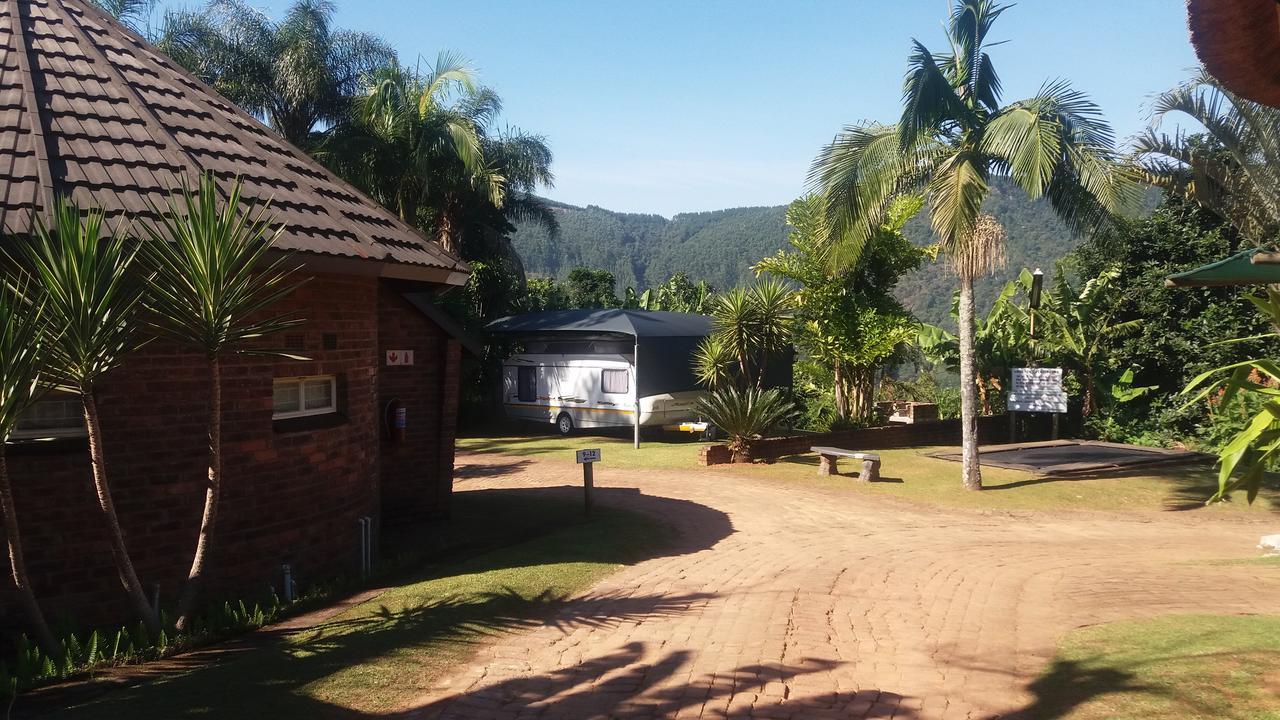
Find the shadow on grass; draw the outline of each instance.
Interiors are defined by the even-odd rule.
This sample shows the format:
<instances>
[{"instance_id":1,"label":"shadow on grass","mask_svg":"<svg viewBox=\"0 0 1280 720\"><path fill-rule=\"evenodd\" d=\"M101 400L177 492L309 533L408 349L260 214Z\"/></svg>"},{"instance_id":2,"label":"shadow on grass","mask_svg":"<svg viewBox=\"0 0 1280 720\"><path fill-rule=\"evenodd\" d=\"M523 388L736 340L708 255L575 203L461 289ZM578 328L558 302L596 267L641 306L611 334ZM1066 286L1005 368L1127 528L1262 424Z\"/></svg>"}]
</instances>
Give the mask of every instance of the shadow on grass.
<instances>
[{"instance_id":1,"label":"shadow on grass","mask_svg":"<svg viewBox=\"0 0 1280 720\"><path fill-rule=\"evenodd\" d=\"M724 513L691 502L643 495L631 489L598 488L593 517L583 518L580 487L457 492L454 519L440 525L436 548L446 548L451 562L404 568L392 589L376 599L307 630L292 632L260 632L157 664L155 669L108 682L49 688L19 699L14 717L95 718L103 717L156 718L237 717L317 718L362 716L307 688L315 683L359 699L366 693L403 700L399 685L410 698L423 682L443 675L479 644L496 635L546 624L570 630L684 612L691 604L713 596L707 594L575 595L560 589L597 577L583 567L632 563L651 558L693 552L710 547L734 530ZM521 583L519 588L504 584L509 578ZM494 550L495 536L505 545Z\"/></svg>"},{"instance_id":2,"label":"shadow on grass","mask_svg":"<svg viewBox=\"0 0 1280 720\"><path fill-rule=\"evenodd\" d=\"M653 655L643 642L630 642L612 653L591 658L574 667L482 685L404 713L401 717L431 719L485 717L514 719L537 711L539 717L570 718L605 717L641 717L652 718L683 717L686 710L699 717L810 717L915 718L918 714L900 704L905 696L873 689L800 696L782 689L800 676L833 671L843 663L826 659L804 658L793 664L772 663L743 665L730 670L691 676L687 669L691 654L682 650ZM689 678L681 682L669 682L674 678Z\"/></svg>"},{"instance_id":3,"label":"shadow on grass","mask_svg":"<svg viewBox=\"0 0 1280 720\"><path fill-rule=\"evenodd\" d=\"M1165 509L1172 511L1183 511L1199 509L1205 507L1206 501L1218 491L1218 475L1215 469L1201 469L1177 475L1173 478L1176 488L1165 502ZM1271 502L1273 512L1280 512L1280 476L1268 475L1255 501ZM1226 502L1247 502L1245 492L1239 492Z\"/></svg>"}]
</instances>

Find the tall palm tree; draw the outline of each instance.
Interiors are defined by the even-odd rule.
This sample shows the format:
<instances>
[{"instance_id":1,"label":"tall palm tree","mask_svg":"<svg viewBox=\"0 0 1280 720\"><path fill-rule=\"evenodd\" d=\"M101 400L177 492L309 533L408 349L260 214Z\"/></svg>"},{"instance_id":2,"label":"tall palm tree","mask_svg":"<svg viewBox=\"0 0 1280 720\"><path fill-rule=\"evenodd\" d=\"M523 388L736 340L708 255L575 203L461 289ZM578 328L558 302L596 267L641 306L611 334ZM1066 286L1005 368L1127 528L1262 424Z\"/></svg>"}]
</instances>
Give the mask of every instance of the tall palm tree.
<instances>
[{"instance_id":1,"label":"tall palm tree","mask_svg":"<svg viewBox=\"0 0 1280 720\"><path fill-rule=\"evenodd\" d=\"M329 129L316 155L336 172L397 213L404 221L435 237L445 249L471 259L516 258L506 239L515 220L535 221L555 235L559 225L548 205L534 194L539 187L553 185L552 155L543 137L512 128L495 130L491 127L501 110L501 100L491 89L479 87L467 62L456 54L442 53L425 72L392 65L371 75L366 92L357 102L354 117Z\"/></svg>"},{"instance_id":2,"label":"tall palm tree","mask_svg":"<svg viewBox=\"0 0 1280 720\"><path fill-rule=\"evenodd\" d=\"M949 52L936 53L914 40L904 85L902 117L894 126L871 123L847 127L816 159L809 179L827 198L833 236L839 241L832 262L852 262L881 222L893 197L908 192L922 192L928 200L932 228L960 274L961 311L959 332L964 345L972 349L973 315L973 274L991 260L974 253L987 241L978 233L980 212L992 175L1008 175L1033 198L1045 197L1061 219L1074 230L1088 231L1136 198L1136 183L1114 163L1114 136L1094 102L1062 81L1048 82L1031 98L1001 105L1001 84L986 49L992 24L1007 9L989 0L956 0L947 27ZM977 455L974 391L970 386L963 394L965 486L974 489L982 487ZM972 363L962 374L973 380Z\"/></svg>"},{"instance_id":3,"label":"tall palm tree","mask_svg":"<svg viewBox=\"0 0 1280 720\"><path fill-rule=\"evenodd\" d=\"M359 92L366 75L394 61L395 52L385 40L370 34L332 28L334 4L328 0L297 0L278 22L243 0L212 0L201 10L167 12L154 41L180 63L232 101L265 121L293 145L307 147L318 124L341 122L349 111L351 99Z\"/></svg>"},{"instance_id":4,"label":"tall palm tree","mask_svg":"<svg viewBox=\"0 0 1280 720\"><path fill-rule=\"evenodd\" d=\"M444 195L440 185L449 181L481 186L495 205L502 202L502 185L487 169L477 119L497 110L496 96L489 92L478 95L473 72L464 59L444 52L426 73L394 65L377 70L368 80L366 92L356 102L355 118L330 128L316 155L344 178L363 189L407 223L426 229L429 223L430 194ZM457 251L453 229L445 225L437 231L446 249ZM461 177L446 178L449 169Z\"/></svg>"},{"instance_id":5,"label":"tall palm tree","mask_svg":"<svg viewBox=\"0 0 1280 720\"><path fill-rule=\"evenodd\" d=\"M50 631L36 598L27 573L17 513L7 470L5 451L7 443L21 416L42 395L41 374L43 358L42 338L44 334L43 308L23 301L30 291L24 279L0 283L0 512L6 532L6 542L12 580L37 641L47 657L55 658L61 656L61 648Z\"/></svg>"},{"instance_id":6,"label":"tall palm tree","mask_svg":"<svg viewBox=\"0 0 1280 720\"><path fill-rule=\"evenodd\" d=\"M302 320L286 315L267 315L270 307L297 288L285 256L269 261L265 257L284 228L273 228L266 207L258 208L242 200L239 180L229 188L225 203L213 174L202 174L197 194L185 187L180 201L174 199L167 213L153 209L161 219L157 225L146 227L152 240L143 245L144 262L154 272L146 300L149 321L158 335L195 349L205 355L209 374L208 465L204 507L197 542L186 583L178 601L176 627L180 630L187 628L202 581L216 523L222 476L222 405L221 362L227 352L244 350L244 344L299 324Z\"/></svg>"},{"instance_id":7,"label":"tall palm tree","mask_svg":"<svg viewBox=\"0 0 1280 720\"><path fill-rule=\"evenodd\" d=\"M135 610L150 632L157 635L161 629L157 614L148 602L126 546L109 485L96 392L98 381L141 345L136 312L141 302L141 289L130 275L138 252L125 240L123 222L109 233L101 209L82 210L72 202L60 199L53 208L51 226L38 216L31 241L19 247L36 280L33 289L39 296L47 319L45 342L50 368L55 380L77 390L80 396L88 435L92 475L99 506L107 526L111 551L121 582Z\"/></svg>"},{"instance_id":8,"label":"tall palm tree","mask_svg":"<svg viewBox=\"0 0 1280 720\"><path fill-rule=\"evenodd\" d=\"M1151 106L1154 124L1138 138L1133 156L1147 181L1204 206L1234 225L1242 234L1256 242L1271 240L1280 232L1280 110L1240 98L1224 88L1202 69L1188 81L1155 97ZM1204 127L1203 135L1177 131L1172 135L1158 132L1158 124L1168 115L1177 113Z\"/></svg>"}]
</instances>

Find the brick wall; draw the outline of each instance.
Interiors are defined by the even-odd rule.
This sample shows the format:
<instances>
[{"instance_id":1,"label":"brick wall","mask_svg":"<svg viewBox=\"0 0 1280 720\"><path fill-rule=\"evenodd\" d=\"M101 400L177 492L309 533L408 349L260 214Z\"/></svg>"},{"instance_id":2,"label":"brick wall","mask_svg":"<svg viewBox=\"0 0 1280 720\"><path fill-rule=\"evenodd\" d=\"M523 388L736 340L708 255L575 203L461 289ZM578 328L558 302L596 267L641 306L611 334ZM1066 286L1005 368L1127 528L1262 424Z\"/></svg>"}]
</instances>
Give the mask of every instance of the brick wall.
<instances>
[{"instance_id":1,"label":"brick wall","mask_svg":"<svg viewBox=\"0 0 1280 720\"><path fill-rule=\"evenodd\" d=\"M389 366L381 360L378 405L381 422L381 498L384 520L395 522L444 514L449 510L458 400L459 344L388 286L379 289L379 347L382 359L388 350L413 350L414 366ZM389 403L397 400L405 407L407 422L403 441L394 441L386 430L384 416Z\"/></svg>"},{"instance_id":2,"label":"brick wall","mask_svg":"<svg viewBox=\"0 0 1280 720\"><path fill-rule=\"evenodd\" d=\"M456 390L456 347L423 329L424 318L410 307L388 303L377 279L322 274L284 301L284 307L298 309L307 322L296 330L266 340L262 345L304 353L309 362L242 354L224 364L224 476L218 526L210 564L209 596L241 596L279 585L281 563L290 562L301 585L358 570L358 517L379 515L379 383L381 314L405 318L404 327L420 332L426 373L409 393L420 393L419 427L427 432L411 456L393 452L386 458L389 468L421 461L438 486L436 504L447 498ZM108 474L128 546L147 591L159 582L163 603L172 605L185 574L201 513L206 454L207 376L203 358L175 347L154 342L105 379L99 392ZM69 616L79 623L114 622L128 616L93 493L85 441L73 439L36 448L10 446L9 467L34 586L50 617ZM305 428L271 420L273 377L336 374L341 425ZM20 622L7 582L0 584L0 628ZM442 393L440 385L452 369L455 386ZM403 376L397 373L384 378L394 389Z\"/></svg>"},{"instance_id":3,"label":"brick wall","mask_svg":"<svg viewBox=\"0 0 1280 720\"><path fill-rule=\"evenodd\" d=\"M751 442L752 459L769 461L788 456L808 453L813 446L832 446L855 450L874 450L959 444L961 437L960 420L944 420L929 422L847 430L834 432L761 439ZM1006 442L1008 430L1006 416L978 417L979 443ZM727 446L721 444L702 447L699 454L702 465L728 464L733 461ZM1038 436L1020 438L1024 440L1038 439Z\"/></svg>"}]
</instances>

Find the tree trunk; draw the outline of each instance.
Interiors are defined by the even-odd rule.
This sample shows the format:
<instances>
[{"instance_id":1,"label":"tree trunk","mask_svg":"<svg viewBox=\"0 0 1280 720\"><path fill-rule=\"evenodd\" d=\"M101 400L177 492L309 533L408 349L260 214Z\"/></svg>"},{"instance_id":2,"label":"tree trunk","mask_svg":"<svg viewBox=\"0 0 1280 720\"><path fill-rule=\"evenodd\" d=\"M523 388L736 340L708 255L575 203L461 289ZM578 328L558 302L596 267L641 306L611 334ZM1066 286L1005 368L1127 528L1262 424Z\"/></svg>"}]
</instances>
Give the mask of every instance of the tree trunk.
<instances>
[{"instance_id":1,"label":"tree trunk","mask_svg":"<svg viewBox=\"0 0 1280 720\"><path fill-rule=\"evenodd\" d=\"M12 579L36 640L44 654L51 658L60 658L63 652L62 648L51 633L36 599L27 574L15 507L10 485L3 443L0 443L0 508L6 532L7 550L12 572Z\"/></svg>"},{"instance_id":2,"label":"tree trunk","mask_svg":"<svg viewBox=\"0 0 1280 720\"><path fill-rule=\"evenodd\" d=\"M982 410L982 415L991 415L991 409L987 383L982 377L976 378L976 390L978 398L978 403Z\"/></svg>"},{"instance_id":3,"label":"tree trunk","mask_svg":"<svg viewBox=\"0 0 1280 720\"><path fill-rule=\"evenodd\" d=\"M845 420L849 419L851 414L849 399L849 390L846 384L846 376L843 368L843 364L839 362L833 363L834 391L834 403L836 414L838 419Z\"/></svg>"},{"instance_id":4,"label":"tree trunk","mask_svg":"<svg viewBox=\"0 0 1280 720\"><path fill-rule=\"evenodd\" d=\"M973 278L963 274L960 279L959 316L959 335L962 441L962 476L965 489L982 490L982 482L979 461L976 414L977 410L977 391L974 344L975 324L975 314L973 292Z\"/></svg>"},{"instance_id":5,"label":"tree trunk","mask_svg":"<svg viewBox=\"0 0 1280 720\"><path fill-rule=\"evenodd\" d=\"M184 631L189 625L201 584L217 516L221 474L221 415L222 397L220 379L220 359L215 355L209 359L210 391L210 407L208 421L208 466L204 508L196 547L188 575L178 602L176 628Z\"/></svg>"},{"instance_id":6,"label":"tree trunk","mask_svg":"<svg viewBox=\"0 0 1280 720\"><path fill-rule=\"evenodd\" d=\"M846 374L845 378L849 418L859 422L865 422L871 418L873 408L874 392L874 377L875 369L871 367L857 367L849 370Z\"/></svg>"},{"instance_id":7,"label":"tree trunk","mask_svg":"<svg viewBox=\"0 0 1280 720\"><path fill-rule=\"evenodd\" d=\"M85 419L88 432L89 448L93 478L99 505L107 524L110 538L110 549L122 584L137 613L152 636L158 636L161 628L155 609L148 602L127 550L107 480L98 410L91 388L80 388Z\"/></svg>"},{"instance_id":8,"label":"tree trunk","mask_svg":"<svg viewBox=\"0 0 1280 720\"><path fill-rule=\"evenodd\" d=\"M1090 417L1096 410L1095 383L1092 373L1088 371L1081 372L1084 394L1082 408L1082 417Z\"/></svg>"}]
</instances>

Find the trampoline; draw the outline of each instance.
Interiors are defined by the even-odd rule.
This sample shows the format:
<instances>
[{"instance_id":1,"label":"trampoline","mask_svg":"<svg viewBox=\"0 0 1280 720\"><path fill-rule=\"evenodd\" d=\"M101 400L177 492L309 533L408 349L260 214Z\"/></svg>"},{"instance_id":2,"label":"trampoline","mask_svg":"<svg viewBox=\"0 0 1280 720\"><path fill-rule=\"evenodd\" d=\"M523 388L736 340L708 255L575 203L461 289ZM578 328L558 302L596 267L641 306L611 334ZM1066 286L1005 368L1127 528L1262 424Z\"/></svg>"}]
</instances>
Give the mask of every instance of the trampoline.
<instances>
[{"instance_id":1,"label":"trampoline","mask_svg":"<svg viewBox=\"0 0 1280 720\"><path fill-rule=\"evenodd\" d=\"M1129 472L1157 466L1195 463L1212 460L1211 456L1196 452L1092 441L1061 440L1055 441L983 446L979 448L981 465L1027 471L1039 476L1052 477L1084 476L1119 471ZM930 453L930 456L959 462L962 458L959 449Z\"/></svg>"}]
</instances>

